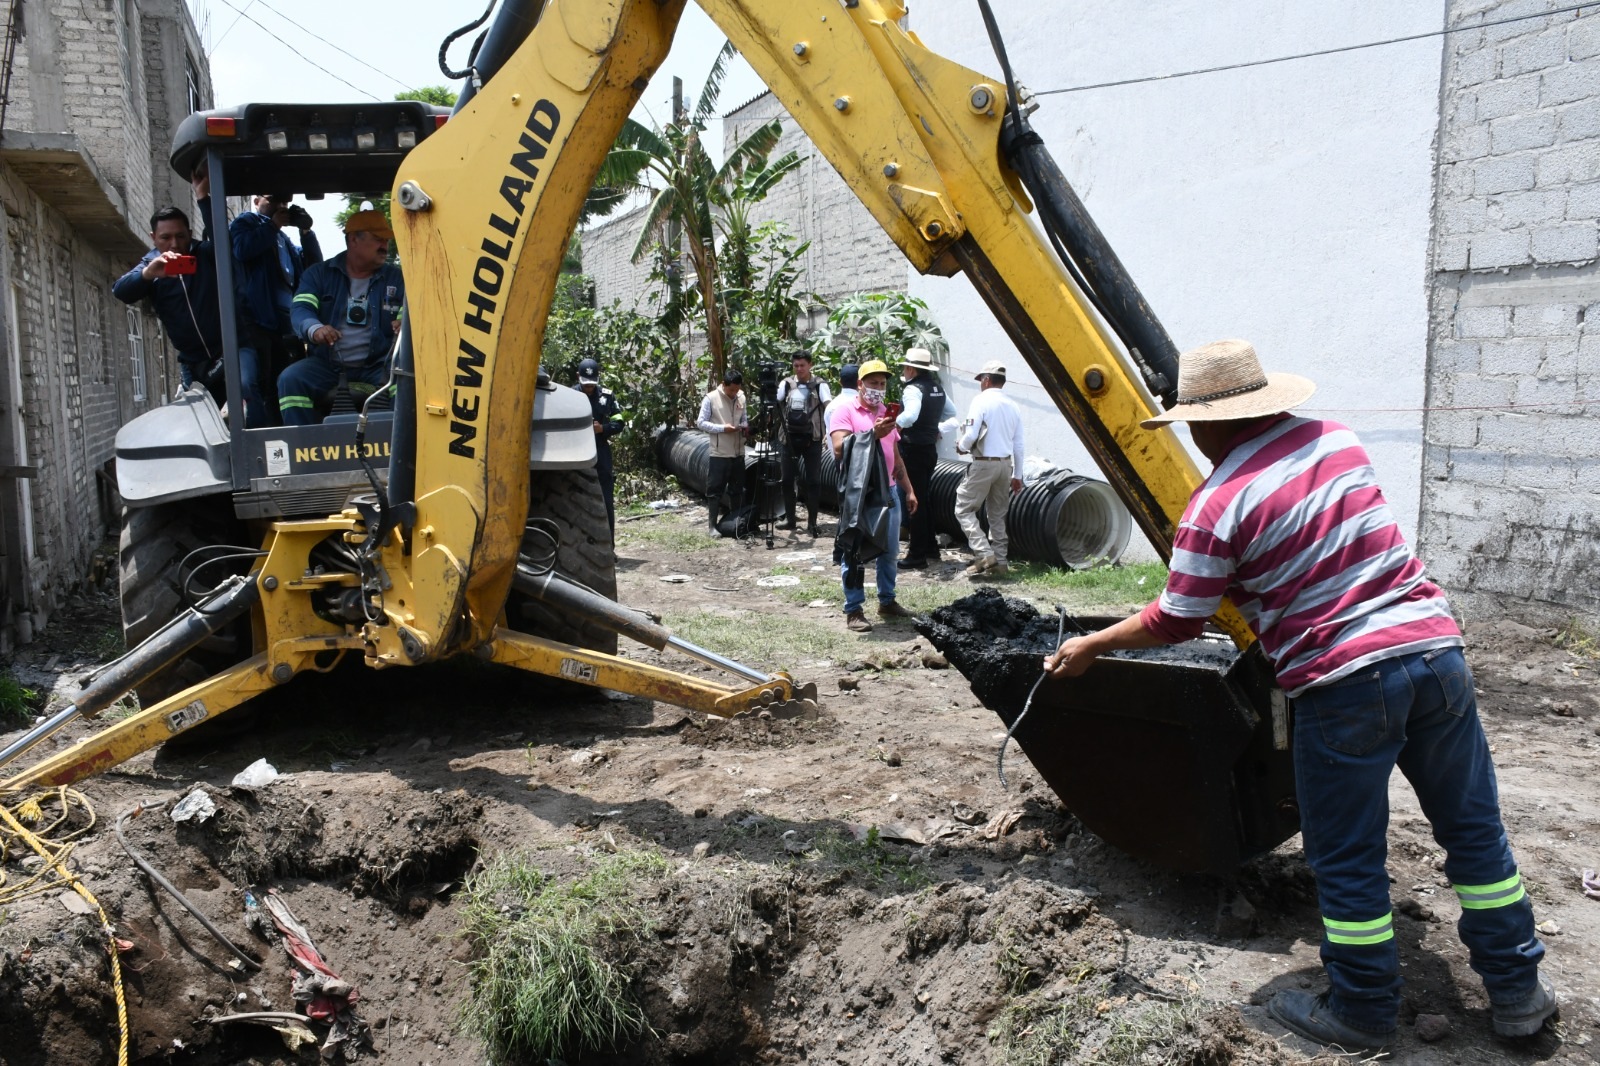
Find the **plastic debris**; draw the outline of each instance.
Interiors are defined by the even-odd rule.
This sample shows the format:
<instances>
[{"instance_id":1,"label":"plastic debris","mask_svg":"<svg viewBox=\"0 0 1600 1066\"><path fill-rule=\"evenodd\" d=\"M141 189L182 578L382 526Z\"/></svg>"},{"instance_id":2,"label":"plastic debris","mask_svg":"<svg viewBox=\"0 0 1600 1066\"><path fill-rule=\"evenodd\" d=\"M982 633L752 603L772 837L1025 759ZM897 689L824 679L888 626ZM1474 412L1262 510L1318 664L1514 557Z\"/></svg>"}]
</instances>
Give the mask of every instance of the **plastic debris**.
<instances>
[{"instance_id":1,"label":"plastic debris","mask_svg":"<svg viewBox=\"0 0 1600 1066\"><path fill-rule=\"evenodd\" d=\"M308 1018L328 1024L332 1027L322 1047L321 1056L324 1061L356 1060L361 1046L371 1047L371 1028L355 1013L354 1005L361 998L358 989L331 968L316 946L309 932L276 890L269 890L261 902L269 913L296 970L291 993L296 1002L303 1005Z\"/></svg>"},{"instance_id":2,"label":"plastic debris","mask_svg":"<svg viewBox=\"0 0 1600 1066\"><path fill-rule=\"evenodd\" d=\"M691 575L683 574L669 574L661 577L660 580L665 583L680 584L689 583L692 579Z\"/></svg>"},{"instance_id":3,"label":"plastic debris","mask_svg":"<svg viewBox=\"0 0 1600 1066\"><path fill-rule=\"evenodd\" d=\"M94 913L94 908L75 891L69 889L62 892L58 897L65 909L74 914L87 915Z\"/></svg>"},{"instance_id":4,"label":"plastic debris","mask_svg":"<svg viewBox=\"0 0 1600 1066\"><path fill-rule=\"evenodd\" d=\"M651 511L658 512L677 509L681 506L681 502L674 498L666 498L658 500L651 501L646 505Z\"/></svg>"},{"instance_id":5,"label":"plastic debris","mask_svg":"<svg viewBox=\"0 0 1600 1066\"><path fill-rule=\"evenodd\" d=\"M1591 898L1600 899L1600 876L1592 869L1583 869L1581 873L1581 883L1584 894Z\"/></svg>"},{"instance_id":6,"label":"plastic debris","mask_svg":"<svg viewBox=\"0 0 1600 1066\"><path fill-rule=\"evenodd\" d=\"M800 577L793 575L770 575L757 579L756 585L765 588L771 588L797 586L800 582Z\"/></svg>"},{"instance_id":7,"label":"plastic debris","mask_svg":"<svg viewBox=\"0 0 1600 1066\"><path fill-rule=\"evenodd\" d=\"M171 820L178 823L193 820L202 823L216 813L215 802L203 788L196 788L174 806L170 813Z\"/></svg>"},{"instance_id":8,"label":"plastic debris","mask_svg":"<svg viewBox=\"0 0 1600 1066\"><path fill-rule=\"evenodd\" d=\"M776 562L782 564L791 564L813 560L817 557L817 553L813 551L794 551L781 554L775 557Z\"/></svg>"},{"instance_id":9,"label":"plastic debris","mask_svg":"<svg viewBox=\"0 0 1600 1066\"><path fill-rule=\"evenodd\" d=\"M279 777L279 772L263 757L251 764L233 778L231 783L233 787L254 790L266 787Z\"/></svg>"}]
</instances>

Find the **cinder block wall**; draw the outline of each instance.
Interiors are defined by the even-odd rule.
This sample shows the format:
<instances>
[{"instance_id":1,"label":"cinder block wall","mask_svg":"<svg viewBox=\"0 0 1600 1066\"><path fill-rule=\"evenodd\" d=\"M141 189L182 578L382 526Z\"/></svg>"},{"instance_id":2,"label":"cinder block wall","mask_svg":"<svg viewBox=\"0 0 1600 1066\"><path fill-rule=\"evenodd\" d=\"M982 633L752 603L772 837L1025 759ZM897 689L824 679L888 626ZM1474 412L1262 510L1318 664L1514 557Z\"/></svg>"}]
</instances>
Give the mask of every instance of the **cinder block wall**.
<instances>
[{"instance_id":1,"label":"cinder block wall","mask_svg":"<svg viewBox=\"0 0 1600 1066\"><path fill-rule=\"evenodd\" d=\"M1470 618L1502 613L1544 624L1600 615L1600 338L1600 21L1585 10L1450 35L1443 62L1430 303L1429 412L1426 418L1420 542L1432 573ZM1450 0L1449 24L1458 27L1567 5L1557 0Z\"/></svg>"}]
</instances>

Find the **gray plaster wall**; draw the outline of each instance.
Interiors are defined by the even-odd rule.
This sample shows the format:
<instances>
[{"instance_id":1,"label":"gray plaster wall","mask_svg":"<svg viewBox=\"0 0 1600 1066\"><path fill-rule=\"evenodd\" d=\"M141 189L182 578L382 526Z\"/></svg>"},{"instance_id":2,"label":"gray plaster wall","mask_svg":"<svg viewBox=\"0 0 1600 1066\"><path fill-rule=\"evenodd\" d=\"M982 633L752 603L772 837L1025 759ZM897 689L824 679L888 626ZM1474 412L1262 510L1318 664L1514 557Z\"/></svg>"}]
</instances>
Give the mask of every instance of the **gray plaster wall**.
<instances>
[{"instance_id":1,"label":"gray plaster wall","mask_svg":"<svg viewBox=\"0 0 1600 1066\"><path fill-rule=\"evenodd\" d=\"M1430 300L1430 348L1422 487L1421 550L1437 580L1469 616L1511 615L1539 623L1600 616L1600 334L1600 18L1585 10L1451 35L1443 62ZM1449 0L1450 25L1468 25L1565 6L1552 0Z\"/></svg>"}]
</instances>

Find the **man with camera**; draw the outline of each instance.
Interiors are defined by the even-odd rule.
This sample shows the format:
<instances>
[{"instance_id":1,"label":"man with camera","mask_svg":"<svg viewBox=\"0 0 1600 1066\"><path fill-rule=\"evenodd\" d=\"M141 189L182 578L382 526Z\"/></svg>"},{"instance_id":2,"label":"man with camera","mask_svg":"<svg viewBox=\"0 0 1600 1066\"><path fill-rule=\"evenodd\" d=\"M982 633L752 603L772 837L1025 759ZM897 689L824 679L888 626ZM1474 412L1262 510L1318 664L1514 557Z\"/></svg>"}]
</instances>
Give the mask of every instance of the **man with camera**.
<instances>
[{"instance_id":1,"label":"man with camera","mask_svg":"<svg viewBox=\"0 0 1600 1066\"><path fill-rule=\"evenodd\" d=\"M186 389L197 381L208 388L219 405L226 402L223 353L214 248L209 240L194 241L187 215L177 207L166 207L151 217L152 248L135 267L113 283L113 296L130 305L148 297L177 354L182 385ZM208 202L208 180L201 174L193 182L203 208Z\"/></svg>"},{"instance_id":2,"label":"man with camera","mask_svg":"<svg viewBox=\"0 0 1600 1066\"><path fill-rule=\"evenodd\" d=\"M832 399L828 385L812 375L812 359L803 350L792 356L793 374L778 383L775 399L776 406L783 413L780 430L783 444L781 474L786 514L785 520L778 528L791 531L797 528L796 479L802 479L808 516L807 534L814 538L820 535L817 522L820 504L821 478L821 450L826 431L823 412Z\"/></svg>"},{"instance_id":3,"label":"man with camera","mask_svg":"<svg viewBox=\"0 0 1600 1066\"><path fill-rule=\"evenodd\" d=\"M389 243L394 234L381 211L369 210L353 213L345 223L346 250L330 260L309 267L292 302L293 334L308 344L308 357L290 365L278 378L279 406L285 425L306 425L318 421L318 402L345 379L359 396L369 395L388 382L389 355L397 331L405 293L400 268L388 262Z\"/></svg>"},{"instance_id":4,"label":"man with camera","mask_svg":"<svg viewBox=\"0 0 1600 1066\"><path fill-rule=\"evenodd\" d=\"M286 193L255 196L255 210L241 213L230 224L229 237L236 268L235 278L242 377L255 378L245 384L247 411L252 407L248 398L252 389L269 394L272 382L291 362L291 303L306 270L323 259L309 213ZM287 226L299 229L301 244L297 247L283 231ZM256 367L256 374L245 373L248 367ZM269 420L249 424L269 424Z\"/></svg>"},{"instance_id":5,"label":"man with camera","mask_svg":"<svg viewBox=\"0 0 1600 1066\"><path fill-rule=\"evenodd\" d=\"M743 378L740 371L731 369L724 374L722 385L709 392L702 402L697 419L697 426L709 435L710 453L706 494L709 533L715 538L722 535L718 525L721 501L725 491L730 491L735 516L744 493L745 473L745 437L749 430L746 402L742 389Z\"/></svg>"}]
</instances>

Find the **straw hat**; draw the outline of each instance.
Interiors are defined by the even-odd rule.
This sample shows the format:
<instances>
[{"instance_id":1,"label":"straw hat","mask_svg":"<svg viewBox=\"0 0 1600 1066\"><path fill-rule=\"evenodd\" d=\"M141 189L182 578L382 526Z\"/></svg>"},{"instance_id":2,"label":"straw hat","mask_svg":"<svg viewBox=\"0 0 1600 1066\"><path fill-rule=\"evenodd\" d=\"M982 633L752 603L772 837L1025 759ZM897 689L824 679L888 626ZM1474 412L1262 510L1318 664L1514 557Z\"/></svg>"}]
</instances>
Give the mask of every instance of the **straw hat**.
<instances>
[{"instance_id":1,"label":"straw hat","mask_svg":"<svg viewBox=\"0 0 1600 1066\"><path fill-rule=\"evenodd\" d=\"M924 370L936 370L931 353L927 348L913 347L906 350L902 361L902 365Z\"/></svg>"},{"instance_id":2,"label":"straw hat","mask_svg":"<svg viewBox=\"0 0 1600 1066\"><path fill-rule=\"evenodd\" d=\"M1179 358L1178 400L1172 409L1142 421L1141 426L1147 429L1177 421L1215 421L1255 418L1284 412L1299 406L1311 397L1317 387L1309 379L1293 374L1263 372L1253 345L1246 341L1233 339L1213 342L1182 353Z\"/></svg>"}]
</instances>

